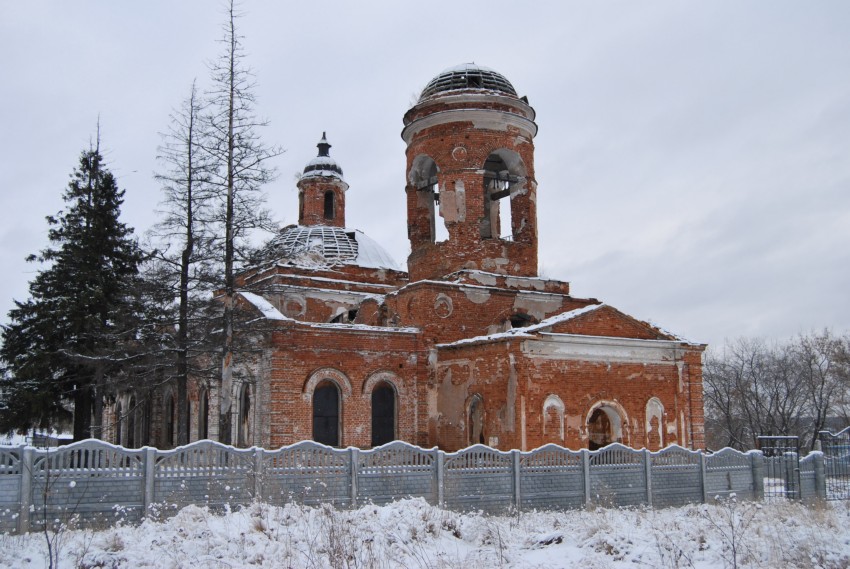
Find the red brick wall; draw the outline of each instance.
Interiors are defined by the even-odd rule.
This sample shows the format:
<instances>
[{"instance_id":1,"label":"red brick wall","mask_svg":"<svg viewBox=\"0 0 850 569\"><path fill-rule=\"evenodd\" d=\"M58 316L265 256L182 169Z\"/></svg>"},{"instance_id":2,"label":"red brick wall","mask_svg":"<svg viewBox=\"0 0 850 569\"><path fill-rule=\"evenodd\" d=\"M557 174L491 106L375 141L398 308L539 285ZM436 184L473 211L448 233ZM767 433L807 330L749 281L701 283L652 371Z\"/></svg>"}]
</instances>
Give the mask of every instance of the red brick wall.
<instances>
[{"instance_id":1,"label":"red brick wall","mask_svg":"<svg viewBox=\"0 0 850 569\"><path fill-rule=\"evenodd\" d=\"M348 187L345 182L334 177L309 176L301 179L297 185L299 192L299 224L308 226L317 225L340 227L345 227L345 193ZM333 219L326 219L324 215L325 207L325 194L329 191L333 192L335 201L335 214Z\"/></svg>"},{"instance_id":2,"label":"red brick wall","mask_svg":"<svg viewBox=\"0 0 850 569\"><path fill-rule=\"evenodd\" d=\"M331 368L344 374L350 385L350 393L343 393L342 408L342 446L368 447L371 443L371 392L364 392L364 385L371 375L377 372L391 372L397 379L397 438L416 444L428 445L425 427L427 409L424 388L427 378L427 352L422 347L416 334L399 332L359 330L344 326L313 327L294 325L283 327L273 334L274 353L272 359L269 412L272 448L312 438L312 414L311 393L305 393L305 386L313 373L320 369Z\"/></svg>"}]
</instances>

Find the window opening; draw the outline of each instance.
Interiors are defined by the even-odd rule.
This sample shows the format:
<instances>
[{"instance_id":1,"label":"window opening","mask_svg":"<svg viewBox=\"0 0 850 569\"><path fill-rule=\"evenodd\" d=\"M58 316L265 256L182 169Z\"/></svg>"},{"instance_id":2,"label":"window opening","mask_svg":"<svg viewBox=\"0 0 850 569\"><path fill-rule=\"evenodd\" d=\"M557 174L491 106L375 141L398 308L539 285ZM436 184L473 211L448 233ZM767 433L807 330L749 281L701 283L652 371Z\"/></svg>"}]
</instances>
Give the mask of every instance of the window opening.
<instances>
[{"instance_id":1,"label":"window opening","mask_svg":"<svg viewBox=\"0 0 850 569\"><path fill-rule=\"evenodd\" d=\"M484 427L484 417L483 398L476 394L473 397L469 405L468 418L467 423L470 445L477 444L485 444Z\"/></svg>"},{"instance_id":2,"label":"window opening","mask_svg":"<svg viewBox=\"0 0 850 569\"><path fill-rule=\"evenodd\" d=\"M239 447L246 447L250 445L251 438L251 391L249 383L242 386L239 404L238 443Z\"/></svg>"},{"instance_id":3,"label":"window opening","mask_svg":"<svg viewBox=\"0 0 850 569\"><path fill-rule=\"evenodd\" d=\"M371 446L376 447L390 442L396 439L396 400L395 391L392 386L386 383L382 383L373 390L371 398L372 408L372 435Z\"/></svg>"},{"instance_id":4,"label":"window opening","mask_svg":"<svg viewBox=\"0 0 850 569\"><path fill-rule=\"evenodd\" d=\"M511 198L511 190L523 179L518 176L511 174L504 160L498 154L492 153L486 160L484 166L484 214L481 224L481 238L498 238L511 241L514 237L512 223Z\"/></svg>"},{"instance_id":5,"label":"window opening","mask_svg":"<svg viewBox=\"0 0 850 569\"><path fill-rule=\"evenodd\" d=\"M199 398L198 413L198 439L200 440L208 438L208 417L209 397L207 389L203 389Z\"/></svg>"},{"instance_id":6,"label":"window opening","mask_svg":"<svg viewBox=\"0 0 850 569\"><path fill-rule=\"evenodd\" d=\"M340 417L339 390L334 382L326 381L318 385L313 394L313 440L320 443L335 447L340 446Z\"/></svg>"},{"instance_id":7,"label":"window opening","mask_svg":"<svg viewBox=\"0 0 850 569\"><path fill-rule=\"evenodd\" d=\"M122 407L119 401L116 406L116 432L115 441L116 445L121 446L122 444L122 429L123 425L122 414Z\"/></svg>"},{"instance_id":8,"label":"window opening","mask_svg":"<svg viewBox=\"0 0 850 569\"><path fill-rule=\"evenodd\" d=\"M127 421L127 448L137 448L136 440L136 415L138 411L136 408L136 400L134 396L130 396Z\"/></svg>"},{"instance_id":9,"label":"window opening","mask_svg":"<svg viewBox=\"0 0 850 569\"><path fill-rule=\"evenodd\" d=\"M174 447L175 425L176 422L174 417L176 409L175 403L173 395L168 395L166 402L166 407L165 411L166 419L166 427L165 431L166 445L168 447Z\"/></svg>"},{"instance_id":10,"label":"window opening","mask_svg":"<svg viewBox=\"0 0 850 569\"><path fill-rule=\"evenodd\" d=\"M524 313L516 313L510 317L511 328L520 328L530 326L534 321L532 317Z\"/></svg>"},{"instance_id":11,"label":"window opening","mask_svg":"<svg viewBox=\"0 0 850 569\"><path fill-rule=\"evenodd\" d=\"M440 202L440 194L437 174L438 170L435 162L429 159L430 163L425 169L425 174L420 182L416 187L418 192L425 192L428 197L429 203L430 238L432 243L440 242L448 240L449 236L448 230L443 217L439 212Z\"/></svg>"},{"instance_id":12,"label":"window opening","mask_svg":"<svg viewBox=\"0 0 850 569\"><path fill-rule=\"evenodd\" d=\"M324 195L324 218L327 220L333 220L335 216L335 196L333 191L326 191Z\"/></svg>"}]
</instances>

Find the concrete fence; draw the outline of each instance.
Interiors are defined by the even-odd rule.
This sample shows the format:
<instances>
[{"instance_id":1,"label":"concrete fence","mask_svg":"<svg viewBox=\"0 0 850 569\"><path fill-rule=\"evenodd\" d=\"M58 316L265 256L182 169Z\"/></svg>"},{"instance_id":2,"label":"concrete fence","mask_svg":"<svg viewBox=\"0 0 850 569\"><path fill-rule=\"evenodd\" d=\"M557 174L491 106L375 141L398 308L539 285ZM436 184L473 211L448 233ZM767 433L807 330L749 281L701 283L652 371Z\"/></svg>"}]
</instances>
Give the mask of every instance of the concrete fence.
<instances>
[{"instance_id":1,"label":"concrete fence","mask_svg":"<svg viewBox=\"0 0 850 569\"><path fill-rule=\"evenodd\" d=\"M337 449L307 441L273 451L254 448L241 450L206 440L166 452L152 448L124 449L93 439L47 451L26 447L0 447L0 532L28 532L75 518L87 526L106 526L119 519L133 524L146 517L169 515L192 503L219 510L260 501L278 505L291 502L313 505L328 503L344 508L369 503L381 504L413 496L448 509L501 513L515 510L579 508L594 504L617 506L649 505L659 507L696 503L735 493L739 498L760 500L764 497L764 458L760 451L739 452L728 448L711 455L674 446L655 453L614 444L596 451L572 451L551 444L529 452L501 452L479 444L452 454L395 442L371 450ZM800 462L800 487L796 498L824 498L823 456L814 452Z\"/></svg>"}]
</instances>

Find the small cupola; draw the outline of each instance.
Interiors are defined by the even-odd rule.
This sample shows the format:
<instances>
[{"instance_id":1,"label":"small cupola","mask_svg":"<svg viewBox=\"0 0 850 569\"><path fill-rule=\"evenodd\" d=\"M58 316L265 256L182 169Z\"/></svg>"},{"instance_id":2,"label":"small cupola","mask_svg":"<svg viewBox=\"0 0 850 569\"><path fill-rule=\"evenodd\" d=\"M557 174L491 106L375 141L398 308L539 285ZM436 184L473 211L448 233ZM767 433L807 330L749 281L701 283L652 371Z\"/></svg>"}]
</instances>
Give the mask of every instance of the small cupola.
<instances>
[{"instance_id":1,"label":"small cupola","mask_svg":"<svg viewBox=\"0 0 850 569\"><path fill-rule=\"evenodd\" d=\"M345 196L348 186L343 177L343 170L330 155L331 144L327 140L327 134L323 132L322 137L318 144L318 156L312 159L305 167L297 186L299 190L299 225L306 226L316 226L345 227Z\"/></svg>"}]
</instances>

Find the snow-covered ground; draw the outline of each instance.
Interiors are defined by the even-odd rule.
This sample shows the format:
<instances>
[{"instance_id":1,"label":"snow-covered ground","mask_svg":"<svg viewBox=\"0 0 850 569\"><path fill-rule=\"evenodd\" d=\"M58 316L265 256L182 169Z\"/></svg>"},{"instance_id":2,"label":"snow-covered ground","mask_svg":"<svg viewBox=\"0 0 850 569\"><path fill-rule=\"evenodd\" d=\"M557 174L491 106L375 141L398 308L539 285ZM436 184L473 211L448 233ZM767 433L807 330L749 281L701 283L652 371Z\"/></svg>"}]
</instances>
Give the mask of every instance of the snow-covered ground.
<instances>
[{"instance_id":1,"label":"snow-covered ground","mask_svg":"<svg viewBox=\"0 0 850 569\"><path fill-rule=\"evenodd\" d=\"M258 504L222 516L198 507L187 507L169 519L146 522L139 526L120 526L104 531L62 530L48 533L59 556L57 566L71 568L228 568L267 567L284 568L367 567L444 568L601 568L616 567L703 568L740 567L789 568L845 568L850 566L850 503L839 502L806 507L797 503L761 504L734 501L667 509L598 509L586 511L524 513L506 518L443 511L416 498L381 507L366 506L350 511L292 505L274 507ZM21 536L0 536L0 568L48 567L46 535L37 533Z\"/></svg>"}]
</instances>

